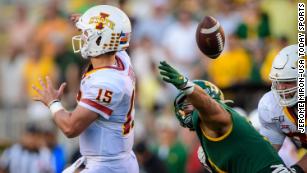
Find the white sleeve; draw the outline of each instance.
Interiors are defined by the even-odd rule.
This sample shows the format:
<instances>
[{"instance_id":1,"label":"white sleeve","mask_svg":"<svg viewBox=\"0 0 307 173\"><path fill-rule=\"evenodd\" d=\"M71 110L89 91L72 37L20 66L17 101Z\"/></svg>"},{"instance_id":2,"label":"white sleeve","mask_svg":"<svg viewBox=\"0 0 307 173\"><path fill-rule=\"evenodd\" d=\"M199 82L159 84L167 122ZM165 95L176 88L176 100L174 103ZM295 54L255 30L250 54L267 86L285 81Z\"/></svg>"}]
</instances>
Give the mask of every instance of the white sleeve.
<instances>
[{"instance_id":1,"label":"white sleeve","mask_svg":"<svg viewBox=\"0 0 307 173\"><path fill-rule=\"evenodd\" d=\"M82 91L82 95L80 100L78 104L81 106L86 108L102 116L106 119L109 119L111 115L116 107L120 102L121 101L123 96L123 92L117 87L109 83L105 83L101 84L94 84L86 88Z\"/></svg>"},{"instance_id":2,"label":"white sleeve","mask_svg":"<svg viewBox=\"0 0 307 173\"><path fill-rule=\"evenodd\" d=\"M282 145L285 138L285 135L281 133L280 129L278 129L278 128L274 122L270 119L271 111L269 110L260 102L258 106L259 120L261 124L260 130L260 134L264 136L273 144L275 144Z\"/></svg>"},{"instance_id":3,"label":"white sleeve","mask_svg":"<svg viewBox=\"0 0 307 173\"><path fill-rule=\"evenodd\" d=\"M6 170L8 168L9 164L10 155L9 152L10 154L10 149L6 149L8 150L5 150L2 154L0 158L0 169L2 169Z\"/></svg>"}]
</instances>

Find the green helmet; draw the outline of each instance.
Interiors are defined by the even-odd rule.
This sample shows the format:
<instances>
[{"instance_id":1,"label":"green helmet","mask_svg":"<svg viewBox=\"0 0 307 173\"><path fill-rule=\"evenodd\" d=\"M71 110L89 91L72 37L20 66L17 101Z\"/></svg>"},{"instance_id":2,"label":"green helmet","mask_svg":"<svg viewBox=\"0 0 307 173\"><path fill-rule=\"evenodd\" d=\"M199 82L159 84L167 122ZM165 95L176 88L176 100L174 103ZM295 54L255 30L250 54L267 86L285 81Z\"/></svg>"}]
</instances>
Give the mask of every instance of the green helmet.
<instances>
[{"instance_id":1,"label":"green helmet","mask_svg":"<svg viewBox=\"0 0 307 173\"><path fill-rule=\"evenodd\" d=\"M192 115L195 110L192 104L188 102L187 103L186 96L183 92L180 92L175 99L174 104L175 109L175 113L177 118L180 122L181 126L188 128L191 130L195 130L194 126L193 128ZM224 96L221 90L216 86L210 82L205 80L194 80L193 83L194 83L204 89L204 90L209 96L215 100L219 100L224 101Z\"/></svg>"}]
</instances>

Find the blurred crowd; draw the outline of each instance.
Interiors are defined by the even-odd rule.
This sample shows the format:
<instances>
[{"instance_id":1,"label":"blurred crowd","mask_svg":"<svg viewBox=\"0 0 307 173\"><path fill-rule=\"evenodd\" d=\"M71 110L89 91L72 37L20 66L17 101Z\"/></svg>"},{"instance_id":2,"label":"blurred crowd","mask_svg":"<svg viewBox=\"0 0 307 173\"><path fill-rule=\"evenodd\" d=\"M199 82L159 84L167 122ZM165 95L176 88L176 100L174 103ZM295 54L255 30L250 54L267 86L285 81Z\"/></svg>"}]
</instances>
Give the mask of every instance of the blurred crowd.
<instances>
[{"instance_id":1,"label":"blurred crowd","mask_svg":"<svg viewBox=\"0 0 307 173\"><path fill-rule=\"evenodd\" d=\"M11 157L19 157L23 153L35 161L31 162L40 165L38 172L59 172L79 155L76 140L67 140L52 124L49 110L39 103L31 100L36 94L32 89L32 84L37 85L38 78L48 75L54 80L56 86L65 81L67 85L62 103L69 111L76 106L76 95L79 90L79 83L82 72L87 63L81 56L72 52L71 37L79 33L68 19L70 13L81 13L95 4L106 4L118 6L128 14L131 20L133 30L131 43L128 51L131 56L137 78L135 141L135 150L141 169L142 173L160 172L179 173L199 173L203 172L197 157L198 140L195 134L185 129L180 128L173 111L173 101L177 93L175 89L160 80L157 70L157 64L163 59L173 65L191 79L204 79L213 82L223 90L227 99L235 100L233 105L243 115L251 118L257 126L257 103L262 95L271 88L268 76L273 59L279 50L287 45L296 43L296 15L297 0L133 0L94 0L90 1L82 0L54 0L32 1L5 0L0 2L0 38L0 156L0 173ZM223 27L226 37L225 49L218 59L213 60L200 53L195 42L195 33L198 22L206 15L210 15L216 18ZM26 159L20 159L24 166L30 164ZM293 162L297 159L295 154L288 162Z\"/></svg>"}]
</instances>

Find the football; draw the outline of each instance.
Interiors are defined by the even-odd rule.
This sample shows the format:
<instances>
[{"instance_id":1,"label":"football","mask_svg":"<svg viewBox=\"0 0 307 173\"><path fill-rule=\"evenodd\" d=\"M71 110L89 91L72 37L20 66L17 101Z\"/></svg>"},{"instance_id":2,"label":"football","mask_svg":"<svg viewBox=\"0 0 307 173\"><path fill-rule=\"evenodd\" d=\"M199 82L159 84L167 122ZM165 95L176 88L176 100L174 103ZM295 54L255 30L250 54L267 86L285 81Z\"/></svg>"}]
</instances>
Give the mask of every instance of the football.
<instances>
[{"instance_id":1,"label":"football","mask_svg":"<svg viewBox=\"0 0 307 173\"><path fill-rule=\"evenodd\" d=\"M213 59L217 58L222 52L224 48L225 41L225 37L223 29L218 21L214 18L210 16L205 16L202 20L198 25L196 33L196 41L198 46L202 53Z\"/></svg>"}]
</instances>

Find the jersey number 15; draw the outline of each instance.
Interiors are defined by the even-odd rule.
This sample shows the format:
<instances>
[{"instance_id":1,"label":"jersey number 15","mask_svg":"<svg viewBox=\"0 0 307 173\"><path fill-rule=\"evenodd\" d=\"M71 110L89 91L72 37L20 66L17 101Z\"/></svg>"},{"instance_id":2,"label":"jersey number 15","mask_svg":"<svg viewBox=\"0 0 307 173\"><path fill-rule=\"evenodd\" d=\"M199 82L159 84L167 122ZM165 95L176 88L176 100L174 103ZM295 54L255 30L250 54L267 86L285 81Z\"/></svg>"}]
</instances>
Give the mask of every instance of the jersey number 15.
<instances>
[{"instance_id":1,"label":"jersey number 15","mask_svg":"<svg viewBox=\"0 0 307 173\"><path fill-rule=\"evenodd\" d=\"M112 99L112 96L113 92L108 90L99 89L98 94L96 98L96 100L101 102L110 103Z\"/></svg>"}]
</instances>

